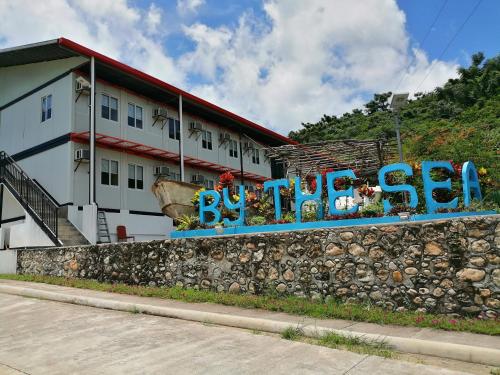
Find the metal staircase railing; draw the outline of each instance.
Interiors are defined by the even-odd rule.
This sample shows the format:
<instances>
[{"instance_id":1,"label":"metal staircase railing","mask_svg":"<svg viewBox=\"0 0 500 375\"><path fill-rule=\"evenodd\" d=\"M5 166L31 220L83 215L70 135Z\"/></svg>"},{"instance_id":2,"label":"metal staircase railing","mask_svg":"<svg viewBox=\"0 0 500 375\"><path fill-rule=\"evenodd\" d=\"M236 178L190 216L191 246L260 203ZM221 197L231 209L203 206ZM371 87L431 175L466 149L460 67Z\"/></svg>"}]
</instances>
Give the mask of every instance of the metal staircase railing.
<instances>
[{"instance_id":1,"label":"metal staircase railing","mask_svg":"<svg viewBox=\"0 0 500 375\"><path fill-rule=\"evenodd\" d=\"M42 229L51 239L57 245L61 244L58 238L58 207L53 201L21 168L6 152L0 150L0 181L6 186Z\"/></svg>"}]
</instances>

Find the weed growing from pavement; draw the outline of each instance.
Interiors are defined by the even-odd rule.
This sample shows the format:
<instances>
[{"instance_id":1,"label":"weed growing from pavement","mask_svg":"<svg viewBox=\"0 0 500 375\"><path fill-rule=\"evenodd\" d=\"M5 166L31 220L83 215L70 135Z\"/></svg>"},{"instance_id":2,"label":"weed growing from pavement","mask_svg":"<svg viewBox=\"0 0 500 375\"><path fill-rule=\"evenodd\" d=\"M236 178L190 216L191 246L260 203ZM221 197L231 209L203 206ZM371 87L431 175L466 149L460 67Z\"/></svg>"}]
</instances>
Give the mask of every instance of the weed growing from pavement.
<instances>
[{"instance_id":1,"label":"weed growing from pavement","mask_svg":"<svg viewBox=\"0 0 500 375\"><path fill-rule=\"evenodd\" d=\"M382 341L375 341L353 336L345 336L330 332L316 338L305 337L301 328L292 326L285 329L281 334L281 338L293 341L299 341L315 345L323 346L334 349L345 350L361 354L364 354L380 356L386 358L395 358L395 352L387 344Z\"/></svg>"},{"instance_id":2,"label":"weed growing from pavement","mask_svg":"<svg viewBox=\"0 0 500 375\"><path fill-rule=\"evenodd\" d=\"M323 302L291 296L263 295L233 294L203 290L185 289L177 287L168 288L164 287L135 286L117 283L104 283L93 280L35 275L0 275L0 279L9 279L23 281L44 283L92 290L166 299L172 299L192 303L213 303L244 308L254 308L322 319L342 319L354 321L417 327L427 327L452 331L459 331L493 335L500 335L500 320L486 320L474 318L451 318L445 315L427 314L415 312L393 312L375 306L359 304L348 304L333 300Z\"/></svg>"},{"instance_id":3,"label":"weed growing from pavement","mask_svg":"<svg viewBox=\"0 0 500 375\"><path fill-rule=\"evenodd\" d=\"M299 339L299 338L303 336L303 334L302 330L298 327L288 327L281 333L281 337L284 339L290 340L294 341Z\"/></svg>"}]
</instances>

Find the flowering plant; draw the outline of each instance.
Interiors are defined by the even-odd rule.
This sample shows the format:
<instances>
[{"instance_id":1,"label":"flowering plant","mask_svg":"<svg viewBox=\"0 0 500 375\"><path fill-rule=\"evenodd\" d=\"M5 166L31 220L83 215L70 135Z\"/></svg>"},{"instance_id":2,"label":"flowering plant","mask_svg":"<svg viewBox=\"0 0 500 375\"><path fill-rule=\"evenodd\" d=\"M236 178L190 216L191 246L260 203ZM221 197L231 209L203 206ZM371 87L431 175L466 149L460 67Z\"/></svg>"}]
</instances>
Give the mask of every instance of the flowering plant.
<instances>
[{"instance_id":1,"label":"flowering plant","mask_svg":"<svg viewBox=\"0 0 500 375\"><path fill-rule=\"evenodd\" d=\"M219 176L219 182L222 187L232 187L234 180L234 176L229 172L225 172Z\"/></svg>"},{"instance_id":2,"label":"flowering plant","mask_svg":"<svg viewBox=\"0 0 500 375\"><path fill-rule=\"evenodd\" d=\"M370 198L374 196L375 192L375 190L367 185L365 184L363 185L361 185L358 189L358 193L359 193L361 197L366 197Z\"/></svg>"}]
</instances>

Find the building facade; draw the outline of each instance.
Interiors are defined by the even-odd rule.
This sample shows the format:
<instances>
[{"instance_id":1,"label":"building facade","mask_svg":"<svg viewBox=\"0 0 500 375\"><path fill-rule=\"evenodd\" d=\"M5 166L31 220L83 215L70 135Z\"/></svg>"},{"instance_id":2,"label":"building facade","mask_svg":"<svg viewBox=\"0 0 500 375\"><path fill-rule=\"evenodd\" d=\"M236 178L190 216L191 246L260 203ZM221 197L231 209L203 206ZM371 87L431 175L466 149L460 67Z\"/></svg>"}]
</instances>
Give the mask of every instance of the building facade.
<instances>
[{"instance_id":1,"label":"building facade","mask_svg":"<svg viewBox=\"0 0 500 375\"><path fill-rule=\"evenodd\" d=\"M116 226L123 225L136 240L166 239L173 228L172 220L162 214L151 188L157 178L162 177L213 187L222 172L231 171L249 190L257 183L273 177L271 162L262 151L264 147L291 143L289 139L148 75L61 37L56 40L8 49L0 51L0 150L9 155L34 183L42 189L59 208L59 216L63 216L91 242L97 242L96 209L105 212L112 241L116 240ZM9 245L15 248L14 227L26 225L27 218L7 212L5 203L1 218L4 243L10 226ZM3 195L6 202L10 193L6 190ZM24 242L23 246L38 245Z\"/></svg>"}]
</instances>

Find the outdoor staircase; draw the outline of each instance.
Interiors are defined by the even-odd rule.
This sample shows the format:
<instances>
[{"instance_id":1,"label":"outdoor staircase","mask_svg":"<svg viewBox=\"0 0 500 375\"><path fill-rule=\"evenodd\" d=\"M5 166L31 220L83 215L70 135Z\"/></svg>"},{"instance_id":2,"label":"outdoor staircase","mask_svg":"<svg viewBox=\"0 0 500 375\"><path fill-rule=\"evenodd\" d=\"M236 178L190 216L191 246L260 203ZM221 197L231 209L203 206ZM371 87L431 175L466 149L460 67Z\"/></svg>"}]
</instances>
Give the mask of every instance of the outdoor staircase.
<instances>
[{"instance_id":1,"label":"outdoor staircase","mask_svg":"<svg viewBox=\"0 0 500 375\"><path fill-rule=\"evenodd\" d=\"M58 237L58 219L59 207L45 191L27 175L19 165L4 151L0 151L0 182L4 185L51 240L57 247L62 244Z\"/></svg>"},{"instance_id":2,"label":"outdoor staircase","mask_svg":"<svg viewBox=\"0 0 500 375\"><path fill-rule=\"evenodd\" d=\"M85 237L76 229L70 221L65 218L58 217L58 231L59 239L64 246L88 245L89 243Z\"/></svg>"}]
</instances>

